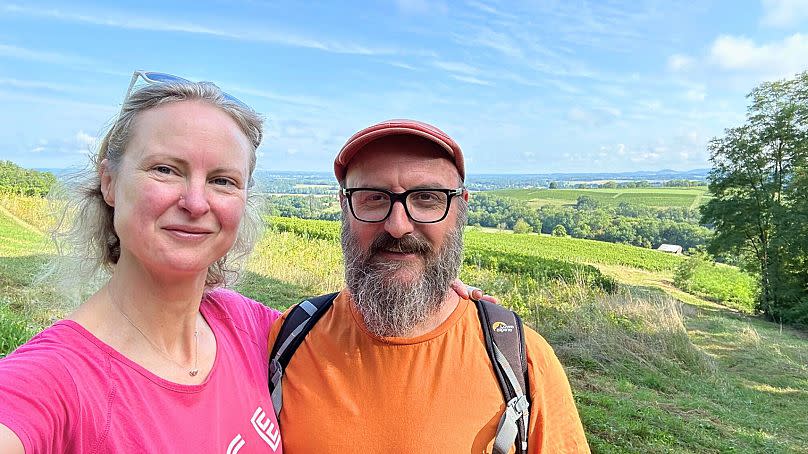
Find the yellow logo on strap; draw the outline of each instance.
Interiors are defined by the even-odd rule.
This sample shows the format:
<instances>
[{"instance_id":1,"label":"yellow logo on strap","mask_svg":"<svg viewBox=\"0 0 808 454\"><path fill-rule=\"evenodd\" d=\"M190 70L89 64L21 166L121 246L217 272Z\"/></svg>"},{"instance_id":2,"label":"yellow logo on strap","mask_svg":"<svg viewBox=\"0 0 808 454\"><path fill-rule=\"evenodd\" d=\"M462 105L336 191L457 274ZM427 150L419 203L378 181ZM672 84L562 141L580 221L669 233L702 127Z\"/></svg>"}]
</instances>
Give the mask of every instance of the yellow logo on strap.
<instances>
[{"instance_id":1,"label":"yellow logo on strap","mask_svg":"<svg viewBox=\"0 0 808 454\"><path fill-rule=\"evenodd\" d=\"M491 326L493 331L498 333L502 333L511 332L514 330L514 326L501 321L496 321L498 322L494 322Z\"/></svg>"}]
</instances>

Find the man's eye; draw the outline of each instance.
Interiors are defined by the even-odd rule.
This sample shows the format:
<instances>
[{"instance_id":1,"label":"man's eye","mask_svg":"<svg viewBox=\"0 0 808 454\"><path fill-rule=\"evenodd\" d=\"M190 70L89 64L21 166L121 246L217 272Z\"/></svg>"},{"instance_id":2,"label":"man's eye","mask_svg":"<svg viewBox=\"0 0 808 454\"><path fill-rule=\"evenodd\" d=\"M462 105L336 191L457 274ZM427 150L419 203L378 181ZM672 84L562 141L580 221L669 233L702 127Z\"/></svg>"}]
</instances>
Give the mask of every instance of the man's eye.
<instances>
[{"instance_id":1,"label":"man's eye","mask_svg":"<svg viewBox=\"0 0 808 454\"><path fill-rule=\"evenodd\" d=\"M431 192L420 192L414 194L414 197L417 201L422 202L437 201L439 200L439 196L435 193Z\"/></svg>"},{"instance_id":2,"label":"man's eye","mask_svg":"<svg viewBox=\"0 0 808 454\"><path fill-rule=\"evenodd\" d=\"M172 167L161 165L155 167L154 170L162 174L169 175L173 173Z\"/></svg>"}]
</instances>

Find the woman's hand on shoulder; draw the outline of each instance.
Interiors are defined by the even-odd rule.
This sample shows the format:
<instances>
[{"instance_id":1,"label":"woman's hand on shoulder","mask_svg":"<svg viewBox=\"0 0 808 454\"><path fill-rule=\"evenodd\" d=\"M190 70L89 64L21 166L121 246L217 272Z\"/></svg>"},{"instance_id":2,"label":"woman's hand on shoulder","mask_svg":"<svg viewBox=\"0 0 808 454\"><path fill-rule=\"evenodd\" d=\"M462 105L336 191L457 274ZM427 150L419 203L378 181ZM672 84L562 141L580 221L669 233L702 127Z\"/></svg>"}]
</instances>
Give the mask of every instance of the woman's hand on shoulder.
<instances>
[{"instance_id":1,"label":"woman's hand on shoulder","mask_svg":"<svg viewBox=\"0 0 808 454\"><path fill-rule=\"evenodd\" d=\"M485 294L481 289L471 286L466 285L457 277L451 284L452 289L462 298L465 299L481 300L490 302L496 304L500 304L498 299L490 295Z\"/></svg>"}]
</instances>

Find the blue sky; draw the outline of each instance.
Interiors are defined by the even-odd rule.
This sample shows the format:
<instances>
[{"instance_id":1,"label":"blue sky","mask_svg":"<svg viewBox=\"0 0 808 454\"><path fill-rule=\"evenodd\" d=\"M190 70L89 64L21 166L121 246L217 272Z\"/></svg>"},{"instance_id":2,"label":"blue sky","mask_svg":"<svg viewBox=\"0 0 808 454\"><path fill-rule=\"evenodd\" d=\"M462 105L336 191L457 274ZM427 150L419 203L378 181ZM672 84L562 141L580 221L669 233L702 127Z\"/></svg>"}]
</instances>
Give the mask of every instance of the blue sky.
<instances>
[{"instance_id":1,"label":"blue sky","mask_svg":"<svg viewBox=\"0 0 808 454\"><path fill-rule=\"evenodd\" d=\"M0 2L0 156L25 166L58 168L84 164L92 147L118 109L133 69L155 70L216 83L266 116L266 137L258 152L260 169L329 171L339 146L356 130L388 118L415 118L435 124L455 138L464 149L469 173L592 172L699 168L708 166L707 141L743 121L747 94L758 82L786 77L808 68L808 0L656 2L475 0L461 1L396 0L369 2L225 1L49 2Z\"/></svg>"}]
</instances>

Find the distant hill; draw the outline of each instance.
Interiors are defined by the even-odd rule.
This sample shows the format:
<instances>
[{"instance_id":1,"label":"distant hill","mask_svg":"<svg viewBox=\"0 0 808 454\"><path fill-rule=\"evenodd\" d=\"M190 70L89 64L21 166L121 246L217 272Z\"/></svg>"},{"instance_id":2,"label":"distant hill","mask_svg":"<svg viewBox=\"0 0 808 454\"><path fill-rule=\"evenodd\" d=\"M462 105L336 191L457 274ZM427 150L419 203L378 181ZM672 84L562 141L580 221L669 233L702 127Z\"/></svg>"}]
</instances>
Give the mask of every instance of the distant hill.
<instances>
[{"instance_id":1,"label":"distant hill","mask_svg":"<svg viewBox=\"0 0 808 454\"><path fill-rule=\"evenodd\" d=\"M537 174L493 174L471 173L466 177L466 186L471 190L489 190L515 188L545 188L552 182L560 182L572 187L579 183L610 181L626 182L631 181L646 181L656 186L661 186L663 182L673 180L690 180L706 183L710 169L697 169L682 171L665 169L656 171L640 171L613 173L559 173ZM332 172L281 171L257 170L255 174L255 178L263 190L273 193L300 193L305 194L332 193L338 188Z\"/></svg>"},{"instance_id":2,"label":"distant hill","mask_svg":"<svg viewBox=\"0 0 808 454\"><path fill-rule=\"evenodd\" d=\"M706 183L710 168L681 171L668 169L656 170L645 170L626 172L591 172L532 174L499 174L471 173L467 175L466 186L471 190L490 190L516 188L545 188L552 182L563 183L562 186L572 187L580 183L592 183L608 181L626 182L631 181L646 181L655 186L661 186L663 182L673 180L690 180ZM335 192L338 188L333 173L329 172L295 171L277 171L260 169L256 171L254 176L261 190L271 193L294 194L322 194ZM69 173L72 169L43 168L38 170L59 176Z\"/></svg>"}]
</instances>

